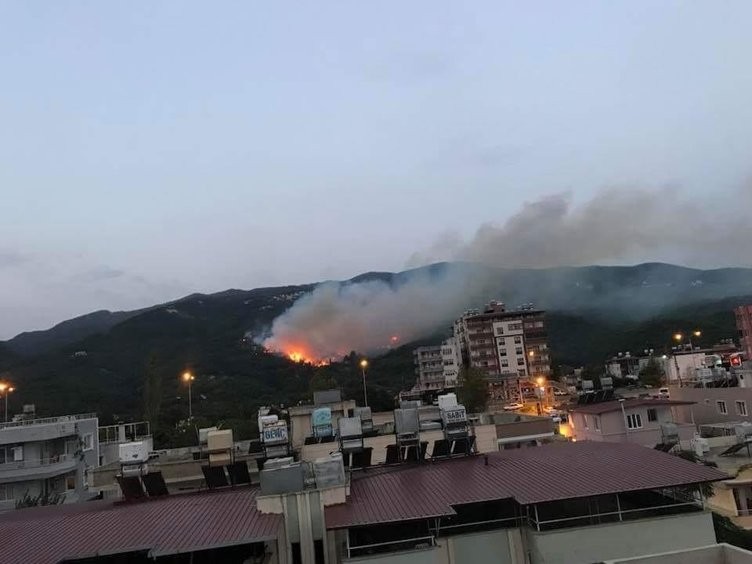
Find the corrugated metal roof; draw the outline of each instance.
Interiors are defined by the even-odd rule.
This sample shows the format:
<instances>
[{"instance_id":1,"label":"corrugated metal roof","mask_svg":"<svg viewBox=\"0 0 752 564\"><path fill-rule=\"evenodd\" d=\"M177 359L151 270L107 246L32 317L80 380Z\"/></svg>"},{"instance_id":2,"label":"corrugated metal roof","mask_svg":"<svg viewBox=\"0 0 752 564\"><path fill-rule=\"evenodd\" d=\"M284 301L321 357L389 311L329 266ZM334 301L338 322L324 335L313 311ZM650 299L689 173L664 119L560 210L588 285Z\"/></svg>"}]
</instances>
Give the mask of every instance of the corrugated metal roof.
<instances>
[{"instance_id":1,"label":"corrugated metal roof","mask_svg":"<svg viewBox=\"0 0 752 564\"><path fill-rule=\"evenodd\" d=\"M132 503L114 503L110 501L99 501L61 506L36 508L10 512L0 516L0 537L2 541L2 563L7 564L54 564L64 559L147 550L153 556L255 542L277 538L282 516L261 514L256 508L255 499L258 491L255 487L214 492L178 495Z\"/></svg>"},{"instance_id":2,"label":"corrugated metal roof","mask_svg":"<svg viewBox=\"0 0 752 564\"><path fill-rule=\"evenodd\" d=\"M570 412L596 415L621 410L621 402L616 400L598 403L578 405L569 409ZM681 401L665 399L654 399L647 398L643 399L625 399L623 408L628 409L636 407L649 406L669 406L667 407L686 405L692 405L696 403L692 401Z\"/></svg>"},{"instance_id":3,"label":"corrugated metal roof","mask_svg":"<svg viewBox=\"0 0 752 564\"><path fill-rule=\"evenodd\" d=\"M717 470L638 445L600 442L556 443L540 447L512 450L489 454L487 466L483 456L452 460L412 467L400 467L377 473L367 472L352 481L348 503L326 508L327 527L331 529L370 524L411 520L453 514L452 506L477 502L512 498L523 505L613 493L651 489L726 479L727 475Z\"/></svg>"}]
</instances>

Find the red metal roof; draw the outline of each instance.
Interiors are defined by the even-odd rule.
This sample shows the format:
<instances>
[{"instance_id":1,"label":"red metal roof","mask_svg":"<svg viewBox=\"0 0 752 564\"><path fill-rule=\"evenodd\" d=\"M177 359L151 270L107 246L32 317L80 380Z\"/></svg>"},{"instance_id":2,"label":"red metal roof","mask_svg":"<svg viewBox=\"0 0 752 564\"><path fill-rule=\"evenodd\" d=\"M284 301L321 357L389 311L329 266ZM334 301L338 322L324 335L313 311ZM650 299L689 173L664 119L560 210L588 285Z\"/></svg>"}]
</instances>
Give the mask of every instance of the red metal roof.
<instances>
[{"instance_id":1,"label":"red metal roof","mask_svg":"<svg viewBox=\"0 0 752 564\"><path fill-rule=\"evenodd\" d=\"M35 508L9 512L0 516L0 538L2 542L2 563L7 564L54 564L64 559L79 558L144 550L154 556L276 539L282 522L281 516L261 514L256 508L255 499L258 491L255 487L214 492L177 495L131 503L114 503L110 501L98 501L60 506Z\"/></svg>"},{"instance_id":2,"label":"red metal roof","mask_svg":"<svg viewBox=\"0 0 752 564\"><path fill-rule=\"evenodd\" d=\"M378 523L404 521L454 514L453 505L512 498L523 505L613 493L651 489L726 479L727 475L717 470L638 445L600 442L581 442L577 443L557 443L545 446L489 453L487 466L482 455L410 467L397 467L389 471L363 473L351 482L351 494L347 503L326 508L326 526L331 529Z\"/></svg>"},{"instance_id":3,"label":"red metal roof","mask_svg":"<svg viewBox=\"0 0 752 564\"><path fill-rule=\"evenodd\" d=\"M616 400L591 404L577 405L569 409L570 412L596 415L621 410L621 402ZM624 409L646 406L666 406L670 407L695 404L697 402L689 401L682 401L665 399L645 398L633 398L624 400Z\"/></svg>"}]
</instances>

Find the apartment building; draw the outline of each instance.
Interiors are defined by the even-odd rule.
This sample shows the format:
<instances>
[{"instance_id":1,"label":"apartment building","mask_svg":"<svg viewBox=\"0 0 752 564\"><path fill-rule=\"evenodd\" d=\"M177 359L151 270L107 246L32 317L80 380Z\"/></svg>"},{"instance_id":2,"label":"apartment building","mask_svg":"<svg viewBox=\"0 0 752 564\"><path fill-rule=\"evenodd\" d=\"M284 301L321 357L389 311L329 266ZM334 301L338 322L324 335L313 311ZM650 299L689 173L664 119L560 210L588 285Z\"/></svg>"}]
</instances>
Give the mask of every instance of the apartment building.
<instances>
[{"instance_id":1,"label":"apartment building","mask_svg":"<svg viewBox=\"0 0 752 564\"><path fill-rule=\"evenodd\" d=\"M461 365L457 340L453 337L437 345L419 347L413 351L416 380L413 390L418 392L437 391L456 387Z\"/></svg>"},{"instance_id":2,"label":"apartment building","mask_svg":"<svg viewBox=\"0 0 752 564\"><path fill-rule=\"evenodd\" d=\"M548 377L550 373L550 360L544 311L534 309L531 304L513 311L507 311L504 303L492 301L481 311L468 311L454 324L455 336L461 351L461 357L464 364L483 371L492 383L501 387L504 394L516 388L516 382L520 379L535 379L539 377Z\"/></svg>"},{"instance_id":3,"label":"apartment building","mask_svg":"<svg viewBox=\"0 0 752 564\"><path fill-rule=\"evenodd\" d=\"M99 461L98 419L95 413L36 419L29 419L0 423L0 510L14 509L19 501L28 496L32 498L48 496L52 498L59 496L64 503L83 501L87 496L85 469L96 467Z\"/></svg>"},{"instance_id":4,"label":"apartment building","mask_svg":"<svg viewBox=\"0 0 752 564\"><path fill-rule=\"evenodd\" d=\"M96 555L106 554L107 562L173 562L179 556L193 562L264 562L270 564L402 563L419 564L455 562L522 564L582 564L710 547L716 543L711 514L704 508L701 485L726 478L723 472L644 447L623 443L563 443L436 461L430 464L406 463L358 472L313 473L311 479L294 484L285 478L300 472L297 466L264 467L260 486L229 486L191 494L164 495L123 503L101 500L71 507L35 508L0 515L3 561L9 564L91 563ZM337 457L315 463L323 463L336 470Z\"/></svg>"}]
</instances>

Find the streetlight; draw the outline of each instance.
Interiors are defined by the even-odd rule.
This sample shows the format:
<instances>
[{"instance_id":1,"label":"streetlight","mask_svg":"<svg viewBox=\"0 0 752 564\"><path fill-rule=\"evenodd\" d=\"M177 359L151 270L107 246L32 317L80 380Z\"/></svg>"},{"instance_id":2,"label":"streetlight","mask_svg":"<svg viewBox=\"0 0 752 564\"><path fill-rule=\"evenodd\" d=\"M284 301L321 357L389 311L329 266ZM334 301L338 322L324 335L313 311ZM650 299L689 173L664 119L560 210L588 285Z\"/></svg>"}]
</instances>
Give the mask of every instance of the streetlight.
<instances>
[{"instance_id":1,"label":"streetlight","mask_svg":"<svg viewBox=\"0 0 752 564\"><path fill-rule=\"evenodd\" d=\"M183 381L187 383L188 387L189 397L189 420L192 420L192 394L191 383L196 377L189 372L185 372L182 376Z\"/></svg>"},{"instance_id":2,"label":"streetlight","mask_svg":"<svg viewBox=\"0 0 752 564\"><path fill-rule=\"evenodd\" d=\"M362 374L363 383L364 401L364 406L367 407L368 405L367 397L366 378L366 369L368 366L368 362L366 359L362 359L359 364L361 368Z\"/></svg>"},{"instance_id":3,"label":"streetlight","mask_svg":"<svg viewBox=\"0 0 752 564\"><path fill-rule=\"evenodd\" d=\"M0 393L4 393L5 399L5 405L4 418L5 422L8 422L8 398L9 394L15 391L15 387L9 385L5 383L0 383Z\"/></svg>"}]
</instances>

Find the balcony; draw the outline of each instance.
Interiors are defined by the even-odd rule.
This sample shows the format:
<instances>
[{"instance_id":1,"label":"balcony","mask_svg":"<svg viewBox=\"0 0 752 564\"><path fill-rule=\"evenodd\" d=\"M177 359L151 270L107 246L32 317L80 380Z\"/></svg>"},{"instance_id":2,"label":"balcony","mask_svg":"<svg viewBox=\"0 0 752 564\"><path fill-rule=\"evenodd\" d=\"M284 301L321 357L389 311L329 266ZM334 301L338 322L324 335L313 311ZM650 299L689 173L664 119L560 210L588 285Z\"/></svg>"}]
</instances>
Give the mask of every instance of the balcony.
<instances>
[{"instance_id":1,"label":"balcony","mask_svg":"<svg viewBox=\"0 0 752 564\"><path fill-rule=\"evenodd\" d=\"M77 422L86 419L94 419L98 416L94 413L84 414L45 418L12 422L0 423L0 444L12 444L51 440L77 434Z\"/></svg>"},{"instance_id":2,"label":"balcony","mask_svg":"<svg viewBox=\"0 0 752 564\"><path fill-rule=\"evenodd\" d=\"M69 472L75 470L78 460L75 455L62 454L48 458L8 462L0 465L0 483L5 483L18 481L28 479L45 479Z\"/></svg>"}]
</instances>

